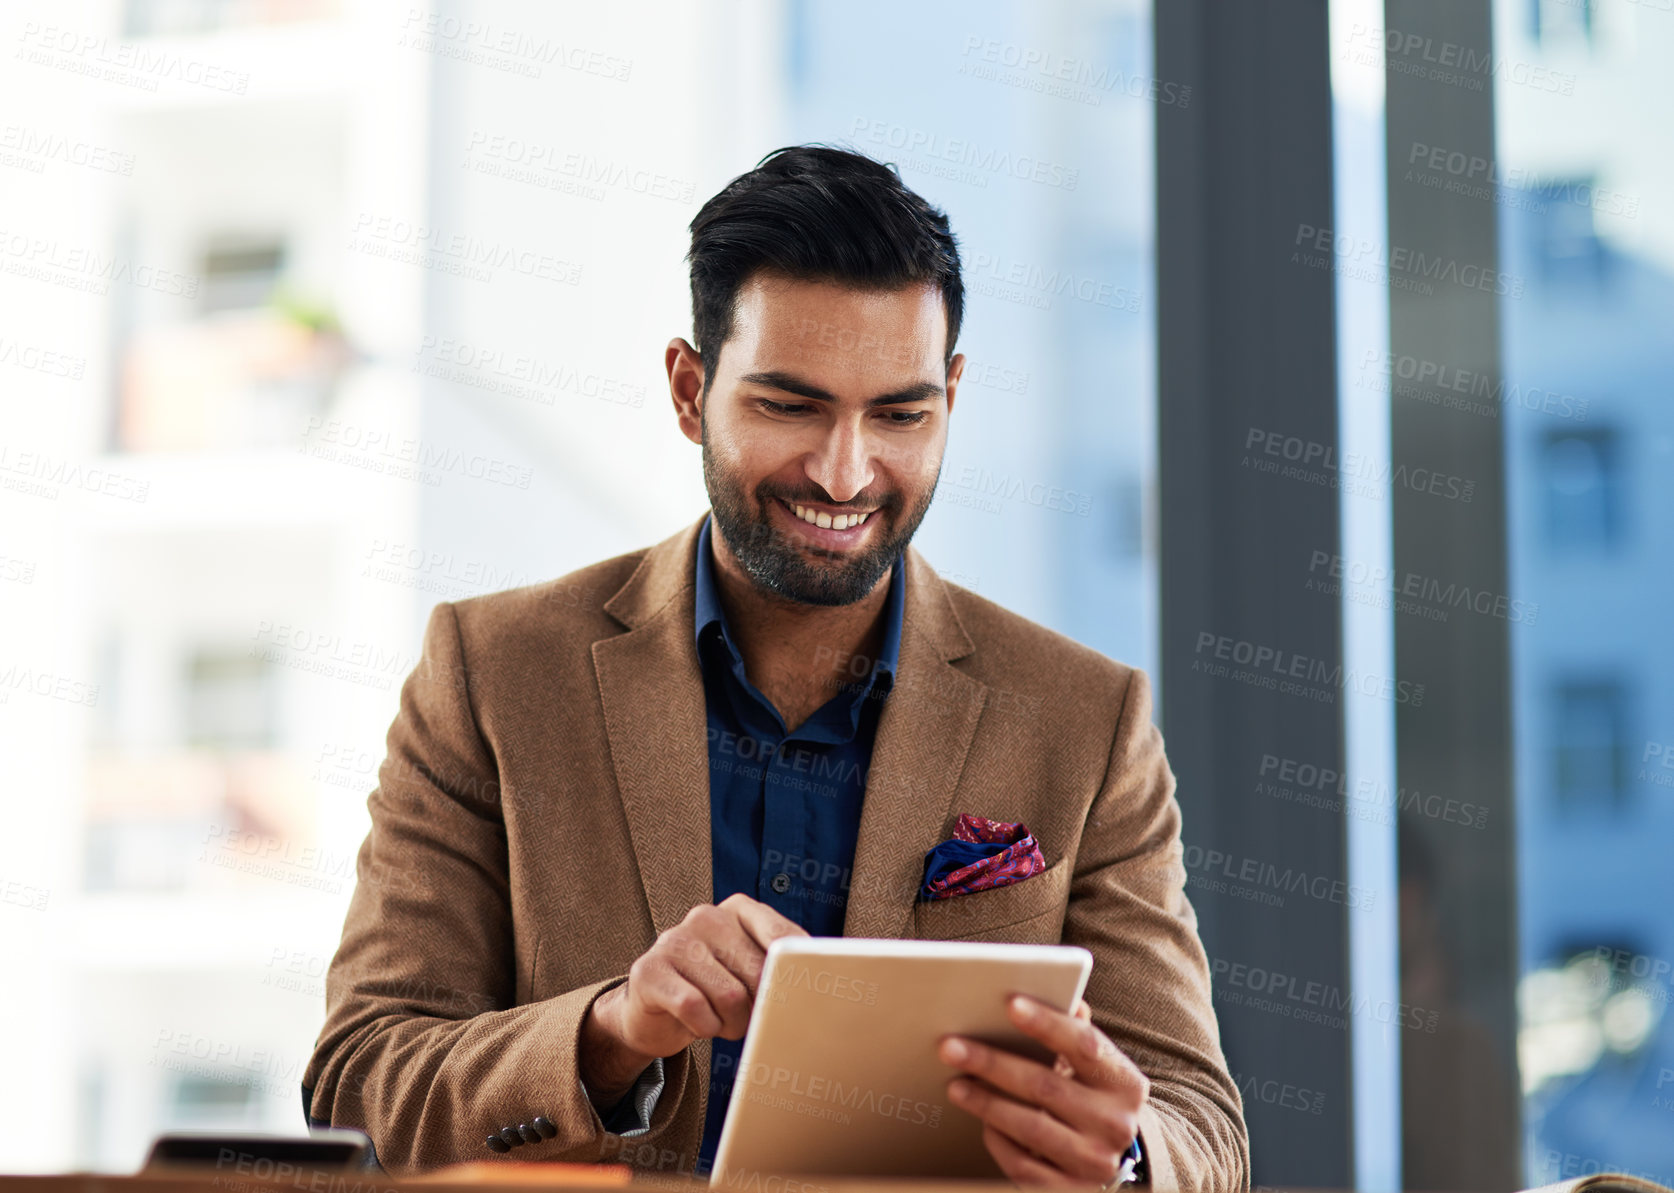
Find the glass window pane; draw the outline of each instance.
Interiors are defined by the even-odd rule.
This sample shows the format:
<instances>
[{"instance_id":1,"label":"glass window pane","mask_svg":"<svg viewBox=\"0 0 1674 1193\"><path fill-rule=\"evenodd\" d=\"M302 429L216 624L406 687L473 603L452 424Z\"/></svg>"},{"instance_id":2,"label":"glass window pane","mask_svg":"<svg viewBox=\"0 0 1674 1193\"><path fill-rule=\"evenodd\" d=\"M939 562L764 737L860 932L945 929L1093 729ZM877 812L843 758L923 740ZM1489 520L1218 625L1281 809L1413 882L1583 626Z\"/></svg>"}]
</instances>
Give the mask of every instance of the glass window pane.
<instances>
[{"instance_id":1,"label":"glass window pane","mask_svg":"<svg viewBox=\"0 0 1674 1193\"><path fill-rule=\"evenodd\" d=\"M1674 14L1646 4L1541 0L1533 30L1511 3L1496 5L1496 56L1563 82L1558 90L1497 79L1495 185L1503 269L1528 279L1527 293L1501 307L1507 400L1502 404L1508 473L1507 534L1513 589L1540 610L1511 633L1517 787L1520 963L1518 1048L1525 1105L1527 1175L1531 1185L1611 1168L1674 1181L1674 915L1674 868L1667 865L1674 821L1674 628L1670 620L1674 551L1674 338L1674 195L1669 186L1674 143L1668 63L1674 50Z\"/></svg>"}]
</instances>

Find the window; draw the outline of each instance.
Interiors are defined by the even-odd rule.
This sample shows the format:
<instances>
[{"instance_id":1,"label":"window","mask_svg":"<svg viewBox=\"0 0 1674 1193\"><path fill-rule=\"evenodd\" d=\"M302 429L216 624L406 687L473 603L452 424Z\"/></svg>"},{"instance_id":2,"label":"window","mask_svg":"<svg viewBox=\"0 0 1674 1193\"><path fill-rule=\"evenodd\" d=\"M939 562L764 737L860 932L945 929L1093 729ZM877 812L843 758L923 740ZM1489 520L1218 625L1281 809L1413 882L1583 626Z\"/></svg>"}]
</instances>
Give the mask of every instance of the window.
<instances>
[{"instance_id":1,"label":"window","mask_svg":"<svg viewBox=\"0 0 1674 1193\"><path fill-rule=\"evenodd\" d=\"M257 309L267 303L278 282L285 263L285 248L282 241L259 239L226 239L213 242L204 255L202 299L204 313L209 314L221 311Z\"/></svg>"},{"instance_id":2,"label":"window","mask_svg":"<svg viewBox=\"0 0 1674 1193\"><path fill-rule=\"evenodd\" d=\"M1615 546L1622 534L1619 436L1611 429L1547 431L1540 456L1546 537L1553 547L1566 549Z\"/></svg>"},{"instance_id":3,"label":"window","mask_svg":"<svg viewBox=\"0 0 1674 1193\"><path fill-rule=\"evenodd\" d=\"M1553 703L1552 744L1552 771L1554 788L1560 805L1594 806L1618 804L1625 793L1631 760L1628 739L1628 699L1622 684L1612 681L1568 681L1558 684Z\"/></svg>"},{"instance_id":4,"label":"window","mask_svg":"<svg viewBox=\"0 0 1674 1193\"><path fill-rule=\"evenodd\" d=\"M1593 176L1579 176L1557 179L1544 179L1526 188L1527 207L1531 217L1534 256L1543 281L1550 283L1598 283L1604 280L1608 261L1606 248L1597 231L1594 203L1600 194Z\"/></svg>"},{"instance_id":5,"label":"window","mask_svg":"<svg viewBox=\"0 0 1674 1193\"><path fill-rule=\"evenodd\" d=\"M1596 0L1530 0L1531 34L1533 40L1544 47L1576 43L1591 44L1596 32Z\"/></svg>"}]
</instances>

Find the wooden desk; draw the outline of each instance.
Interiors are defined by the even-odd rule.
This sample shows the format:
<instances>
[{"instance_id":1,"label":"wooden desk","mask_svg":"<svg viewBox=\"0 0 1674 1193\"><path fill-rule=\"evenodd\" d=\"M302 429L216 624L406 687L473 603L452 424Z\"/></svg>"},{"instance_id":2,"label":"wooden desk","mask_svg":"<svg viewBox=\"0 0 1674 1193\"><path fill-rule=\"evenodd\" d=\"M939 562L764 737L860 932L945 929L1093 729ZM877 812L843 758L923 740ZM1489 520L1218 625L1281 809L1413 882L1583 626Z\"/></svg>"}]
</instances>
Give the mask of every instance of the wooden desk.
<instances>
[{"instance_id":1,"label":"wooden desk","mask_svg":"<svg viewBox=\"0 0 1674 1193\"><path fill-rule=\"evenodd\" d=\"M637 1190L658 1190L671 1193L709 1189L707 1181L684 1175L657 1176L639 1173L627 1186L617 1181L598 1183L491 1181L456 1183L428 1178L416 1180L356 1172L315 1170L283 1180L266 1180L230 1173L180 1171L166 1174L117 1175L84 1173L40 1176L0 1176L0 1193L479 1193L488 1188L500 1193L552 1193L556 1190L579 1193L631 1193ZM1007 1182L766 1178L734 1193L993 1193L1014 1188Z\"/></svg>"}]
</instances>

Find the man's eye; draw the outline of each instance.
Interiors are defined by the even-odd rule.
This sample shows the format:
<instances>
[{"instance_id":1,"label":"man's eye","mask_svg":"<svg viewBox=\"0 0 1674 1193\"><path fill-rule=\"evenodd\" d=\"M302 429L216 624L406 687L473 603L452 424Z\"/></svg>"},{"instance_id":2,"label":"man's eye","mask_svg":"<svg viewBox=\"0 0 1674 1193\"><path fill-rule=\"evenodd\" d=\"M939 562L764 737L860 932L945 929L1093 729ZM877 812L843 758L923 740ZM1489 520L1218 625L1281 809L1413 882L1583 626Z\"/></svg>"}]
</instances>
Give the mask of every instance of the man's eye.
<instances>
[{"instance_id":1,"label":"man's eye","mask_svg":"<svg viewBox=\"0 0 1674 1193\"><path fill-rule=\"evenodd\" d=\"M791 404L781 403L766 399L759 399L761 406L770 413L779 414L796 414L806 411L809 407L805 404Z\"/></svg>"},{"instance_id":2,"label":"man's eye","mask_svg":"<svg viewBox=\"0 0 1674 1193\"><path fill-rule=\"evenodd\" d=\"M928 418L928 413L924 411L905 412L901 411L889 412L888 419L891 425L904 427L920 425Z\"/></svg>"}]
</instances>

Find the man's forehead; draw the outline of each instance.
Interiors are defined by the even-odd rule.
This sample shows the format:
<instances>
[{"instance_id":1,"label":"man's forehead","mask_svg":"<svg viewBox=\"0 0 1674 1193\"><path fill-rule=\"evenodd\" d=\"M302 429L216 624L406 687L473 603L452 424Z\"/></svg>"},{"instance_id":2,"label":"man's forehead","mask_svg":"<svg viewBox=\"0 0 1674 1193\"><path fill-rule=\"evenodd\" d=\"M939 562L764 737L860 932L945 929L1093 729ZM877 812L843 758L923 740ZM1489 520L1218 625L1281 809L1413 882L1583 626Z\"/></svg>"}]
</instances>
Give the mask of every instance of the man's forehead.
<instances>
[{"instance_id":1,"label":"man's forehead","mask_svg":"<svg viewBox=\"0 0 1674 1193\"><path fill-rule=\"evenodd\" d=\"M757 273L738 290L733 337L748 343L757 356L791 354L793 358L824 356L835 358L857 353L868 359L851 362L861 366L882 363L911 367L929 361L941 362L946 335L946 314L940 290L930 282L889 289L851 287L829 281L807 281Z\"/></svg>"}]
</instances>

